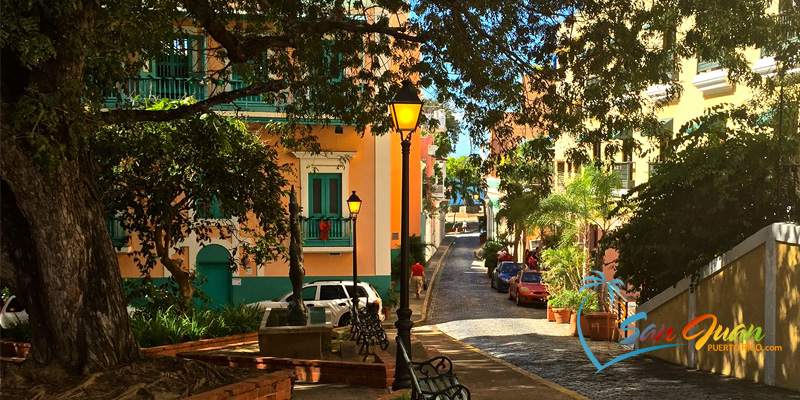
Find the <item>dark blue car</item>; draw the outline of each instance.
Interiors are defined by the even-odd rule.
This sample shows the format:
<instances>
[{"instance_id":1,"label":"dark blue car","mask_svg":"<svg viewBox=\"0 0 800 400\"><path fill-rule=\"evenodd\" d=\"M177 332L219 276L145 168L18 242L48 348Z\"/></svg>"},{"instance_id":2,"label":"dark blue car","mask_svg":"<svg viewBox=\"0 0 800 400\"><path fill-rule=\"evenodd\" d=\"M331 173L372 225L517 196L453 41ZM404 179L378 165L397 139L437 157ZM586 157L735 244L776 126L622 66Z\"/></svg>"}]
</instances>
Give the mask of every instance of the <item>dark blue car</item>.
<instances>
[{"instance_id":1,"label":"dark blue car","mask_svg":"<svg viewBox=\"0 0 800 400\"><path fill-rule=\"evenodd\" d=\"M506 261L501 263L494 271L492 275L491 287L496 288L498 292L507 292L509 288L509 280L515 276L523 267L524 264Z\"/></svg>"}]
</instances>

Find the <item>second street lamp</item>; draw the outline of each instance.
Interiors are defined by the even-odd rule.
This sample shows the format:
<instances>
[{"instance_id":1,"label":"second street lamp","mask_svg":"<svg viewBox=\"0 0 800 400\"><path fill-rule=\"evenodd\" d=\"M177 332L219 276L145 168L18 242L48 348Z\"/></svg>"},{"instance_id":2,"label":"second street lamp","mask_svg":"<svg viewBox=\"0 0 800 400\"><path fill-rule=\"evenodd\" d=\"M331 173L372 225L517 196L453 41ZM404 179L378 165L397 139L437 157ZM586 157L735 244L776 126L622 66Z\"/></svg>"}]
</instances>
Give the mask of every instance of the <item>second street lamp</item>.
<instances>
[{"instance_id":1,"label":"second street lamp","mask_svg":"<svg viewBox=\"0 0 800 400\"><path fill-rule=\"evenodd\" d=\"M423 105L410 81L405 80L401 89L391 102L390 107L394 129L400 134L402 150L402 178L401 211L400 293L400 307L397 312L398 320L395 324L400 337L406 349L411 349L410 336L410 331L413 324L410 319L412 312L409 307L409 175L409 159L411 140L411 135L417 128ZM411 387L411 377L407 369L398 367L395 371L392 389L397 390ZM396 355L396 366L403 366L405 361L402 354L398 351Z\"/></svg>"},{"instance_id":2,"label":"second street lamp","mask_svg":"<svg viewBox=\"0 0 800 400\"><path fill-rule=\"evenodd\" d=\"M358 292L357 288L358 283L357 266L357 240L356 231L357 216L360 211L360 208L362 203L360 198L356 195L356 191L352 191L351 195L347 200L347 202L351 217L353 221L352 230L353 254L353 291L352 296L353 308L357 313L359 300L358 297Z\"/></svg>"}]
</instances>

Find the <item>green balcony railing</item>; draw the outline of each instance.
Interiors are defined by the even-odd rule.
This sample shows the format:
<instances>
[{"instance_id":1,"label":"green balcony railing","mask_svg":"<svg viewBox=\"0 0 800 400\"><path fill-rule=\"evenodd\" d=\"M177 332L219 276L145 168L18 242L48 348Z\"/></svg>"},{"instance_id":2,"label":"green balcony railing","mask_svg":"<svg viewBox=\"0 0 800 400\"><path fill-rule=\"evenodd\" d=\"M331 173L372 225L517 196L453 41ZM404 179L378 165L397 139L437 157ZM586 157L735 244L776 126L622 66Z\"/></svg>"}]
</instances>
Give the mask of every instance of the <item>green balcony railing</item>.
<instances>
[{"instance_id":1,"label":"green balcony railing","mask_svg":"<svg viewBox=\"0 0 800 400\"><path fill-rule=\"evenodd\" d=\"M131 104L136 101L165 99L180 100L188 97L192 97L197 100L204 100L214 95L242 88L248 86L240 80L228 80L213 82L203 79L199 76L187 78L157 77L151 76L130 77L124 82L119 84L115 93L108 94L104 107L115 108ZM289 101L283 101L279 103L267 103L259 96L248 96L236 100L232 103L216 105L213 109L219 111L231 111L235 110L269 112L280 112L282 107L286 105Z\"/></svg>"},{"instance_id":2,"label":"green balcony railing","mask_svg":"<svg viewBox=\"0 0 800 400\"><path fill-rule=\"evenodd\" d=\"M351 218L337 217L332 218L308 217L302 217L302 235L304 242L304 247L352 247L351 226ZM321 234L320 225L323 220L330 223L330 228L328 231L327 239Z\"/></svg>"}]
</instances>

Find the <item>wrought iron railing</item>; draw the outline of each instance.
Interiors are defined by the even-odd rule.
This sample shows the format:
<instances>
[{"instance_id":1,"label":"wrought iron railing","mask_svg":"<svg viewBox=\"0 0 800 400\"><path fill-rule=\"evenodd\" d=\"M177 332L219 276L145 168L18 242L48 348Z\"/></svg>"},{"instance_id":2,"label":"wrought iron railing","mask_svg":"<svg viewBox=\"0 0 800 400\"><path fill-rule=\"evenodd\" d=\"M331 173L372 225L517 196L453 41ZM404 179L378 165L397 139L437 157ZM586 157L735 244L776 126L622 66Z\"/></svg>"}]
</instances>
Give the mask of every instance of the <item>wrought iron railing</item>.
<instances>
[{"instance_id":1,"label":"wrought iron railing","mask_svg":"<svg viewBox=\"0 0 800 400\"><path fill-rule=\"evenodd\" d=\"M347 247L352 246L351 225L351 218L339 217L324 218L322 217L302 217L302 231L304 243L304 247ZM329 223L330 227L327 231L326 236L320 226L324 222Z\"/></svg>"},{"instance_id":2,"label":"wrought iron railing","mask_svg":"<svg viewBox=\"0 0 800 400\"><path fill-rule=\"evenodd\" d=\"M132 77L119 84L115 93L111 93L107 96L105 106L109 108L114 108L132 104L134 101L155 100L164 99L181 100L188 97L192 97L197 100L203 100L218 94L246 87L245 83L240 80L223 80L219 81L203 80L200 75L189 78L142 76ZM290 101L289 96L285 93L282 100L274 102L267 102L259 95L240 98L231 103L218 105L212 109L223 111L232 110L277 112Z\"/></svg>"}]
</instances>

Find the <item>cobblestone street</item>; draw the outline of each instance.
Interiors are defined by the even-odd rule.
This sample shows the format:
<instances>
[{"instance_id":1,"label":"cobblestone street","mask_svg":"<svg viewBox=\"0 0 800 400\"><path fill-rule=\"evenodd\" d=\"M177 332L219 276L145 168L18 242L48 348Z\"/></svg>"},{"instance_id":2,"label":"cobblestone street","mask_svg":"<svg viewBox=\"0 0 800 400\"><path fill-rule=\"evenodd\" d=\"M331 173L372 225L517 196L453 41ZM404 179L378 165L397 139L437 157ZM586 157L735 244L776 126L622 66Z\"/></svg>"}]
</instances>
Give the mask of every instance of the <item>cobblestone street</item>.
<instances>
[{"instance_id":1,"label":"cobblestone street","mask_svg":"<svg viewBox=\"0 0 800 400\"><path fill-rule=\"evenodd\" d=\"M489 280L481 261L476 261L472 253L480 247L477 234L459 236L436 278L430 304L428 323L444 333L530 372L592 399L640 399L663 398L702 399L800 399L800 393L709 373L691 370L646 356L637 356L620 362L597 374L582 348L578 339L568 335L567 324L547 323L545 308L519 307L509 300L507 294L490 289ZM600 361L604 362L629 350L617 343L588 342Z\"/></svg>"}]
</instances>

